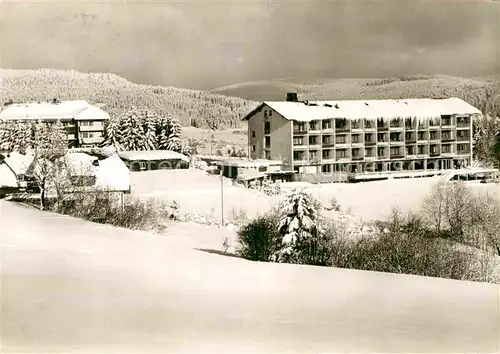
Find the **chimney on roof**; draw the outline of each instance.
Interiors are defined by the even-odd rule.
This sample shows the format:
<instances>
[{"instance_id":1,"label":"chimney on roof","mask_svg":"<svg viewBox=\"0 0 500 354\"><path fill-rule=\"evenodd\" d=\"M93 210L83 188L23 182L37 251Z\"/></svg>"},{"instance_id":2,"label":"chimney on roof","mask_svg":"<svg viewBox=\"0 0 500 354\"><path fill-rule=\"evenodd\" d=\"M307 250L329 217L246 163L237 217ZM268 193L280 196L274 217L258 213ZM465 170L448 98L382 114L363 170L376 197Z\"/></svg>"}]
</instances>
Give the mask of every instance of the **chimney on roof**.
<instances>
[{"instance_id":1,"label":"chimney on roof","mask_svg":"<svg viewBox=\"0 0 500 354\"><path fill-rule=\"evenodd\" d=\"M287 92L286 101L289 102L298 102L298 96L296 92L289 92L288 94Z\"/></svg>"},{"instance_id":2,"label":"chimney on roof","mask_svg":"<svg viewBox=\"0 0 500 354\"><path fill-rule=\"evenodd\" d=\"M11 99L8 100L8 101L4 103L4 106L8 106L14 104L14 101Z\"/></svg>"},{"instance_id":3,"label":"chimney on roof","mask_svg":"<svg viewBox=\"0 0 500 354\"><path fill-rule=\"evenodd\" d=\"M333 106L337 109L339 109L339 105L337 103Z\"/></svg>"}]
</instances>

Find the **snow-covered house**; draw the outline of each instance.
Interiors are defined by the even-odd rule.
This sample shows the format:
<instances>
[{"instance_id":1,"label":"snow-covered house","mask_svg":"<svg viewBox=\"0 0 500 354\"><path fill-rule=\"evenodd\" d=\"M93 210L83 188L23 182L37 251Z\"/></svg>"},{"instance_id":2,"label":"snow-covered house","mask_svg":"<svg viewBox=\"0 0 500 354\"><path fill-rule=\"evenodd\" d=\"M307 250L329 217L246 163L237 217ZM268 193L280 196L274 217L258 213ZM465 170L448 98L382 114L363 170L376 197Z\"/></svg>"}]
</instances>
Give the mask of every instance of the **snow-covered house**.
<instances>
[{"instance_id":1,"label":"snow-covered house","mask_svg":"<svg viewBox=\"0 0 500 354\"><path fill-rule=\"evenodd\" d=\"M163 169L185 169L189 168L189 158L182 154L168 150L150 150L146 151L119 151L117 154L132 172L133 171L162 170Z\"/></svg>"},{"instance_id":2,"label":"snow-covered house","mask_svg":"<svg viewBox=\"0 0 500 354\"><path fill-rule=\"evenodd\" d=\"M39 121L50 122L61 121L67 130L68 144L71 147L90 147L98 145L103 141L104 125L110 118L109 114L99 107L84 100L60 101L54 100L50 102L41 102L15 103L4 106L0 111L0 121L15 121L13 122Z\"/></svg>"},{"instance_id":3,"label":"snow-covered house","mask_svg":"<svg viewBox=\"0 0 500 354\"><path fill-rule=\"evenodd\" d=\"M72 188L76 191L93 190L97 189L118 192L130 192L131 187L130 176L130 171L122 160L115 154L103 159L91 155L86 153L76 152L78 153L69 153L64 157L67 173L71 181Z\"/></svg>"},{"instance_id":4,"label":"snow-covered house","mask_svg":"<svg viewBox=\"0 0 500 354\"><path fill-rule=\"evenodd\" d=\"M7 154L0 154L0 194L3 195L17 191L21 191L27 189L29 180L34 167L34 156L29 154L25 155L16 152L12 152Z\"/></svg>"}]
</instances>

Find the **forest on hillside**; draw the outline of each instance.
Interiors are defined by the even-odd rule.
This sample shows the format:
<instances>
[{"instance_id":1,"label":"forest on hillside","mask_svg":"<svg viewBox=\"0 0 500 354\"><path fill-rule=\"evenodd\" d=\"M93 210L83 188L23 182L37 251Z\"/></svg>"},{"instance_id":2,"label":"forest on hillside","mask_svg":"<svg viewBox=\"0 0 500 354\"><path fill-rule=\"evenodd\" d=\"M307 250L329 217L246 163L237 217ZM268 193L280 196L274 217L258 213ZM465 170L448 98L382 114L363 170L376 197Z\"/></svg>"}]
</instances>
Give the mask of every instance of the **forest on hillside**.
<instances>
[{"instance_id":1,"label":"forest on hillside","mask_svg":"<svg viewBox=\"0 0 500 354\"><path fill-rule=\"evenodd\" d=\"M0 70L0 80L2 87L0 94L0 102L4 103L10 100L14 102L31 102L52 100L54 98L61 100L71 100L82 99L94 103L104 104L103 108L114 118L120 116L133 107L151 110L161 116L167 116L175 118L184 126L190 126L214 129L214 130L239 127L244 116L255 107L258 103L238 98L201 91L182 89L171 87L154 86L134 84L114 74L100 73L83 73L72 70L63 70L42 69L38 70Z\"/></svg>"}]
</instances>

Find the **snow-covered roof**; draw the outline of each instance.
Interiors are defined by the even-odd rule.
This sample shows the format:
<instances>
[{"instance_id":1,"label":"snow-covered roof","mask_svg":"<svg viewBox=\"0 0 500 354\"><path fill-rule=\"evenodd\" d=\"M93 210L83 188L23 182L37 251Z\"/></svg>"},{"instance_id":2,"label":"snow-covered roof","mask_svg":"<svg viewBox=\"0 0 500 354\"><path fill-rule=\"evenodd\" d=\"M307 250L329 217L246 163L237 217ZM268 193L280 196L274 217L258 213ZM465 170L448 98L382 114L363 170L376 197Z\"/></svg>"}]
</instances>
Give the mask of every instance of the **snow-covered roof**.
<instances>
[{"instance_id":1,"label":"snow-covered roof","mask_svg":"<svg viewBox=\"0 0 500 354\"><path fill-rule=\"evenodd\" d=\"M180 160L184 161L189 162L189 158L182 154L173 151L167 150L149 150L145 151L121 151L117 153L120 158L131 161L135 161L140 160L144 161L161 160Z\"/></svg>"},{"instance_id":2,"label":"snow-covered roof","mask_svg":"<svg viewBox=\"0 0 500 354\"><path fill-rule=\"evenodd\" d=\"M403 118L429 119L446 115L462 114L466 115L473 114L481 114L481 111L459 98L436 99L420 98L414 98L412 99L388 100L361 100L327 101L309 101L308 104L301 102L279 101L266 101L247 115L244 119L247 120L266 105L270 107L288 120L303 121L308 121L337 118L356 119L364 118L369 119L386 118L384 119Z\"/></svg>"},{"instance_id":3,"label":"snow-covered roof","mask_svg":"<svg viewBox=\"0 0 500 354\"><path fill-rule=\"evenodd\" d=\"M17 187L17 175L23 174L27 174L28 171L34 160L34 155L24 155L17 152L12 152L8 154L2 154L5 158L5 163L0 164L0 186L6 186Z\"/></svg>"},{"instance_id":4,"label":"snow-covered roof","mask_svg":"<svg viewBox=\"0 0 500 354\"><path fill-rule=\"evenodd\" d=\"M109 114L98 107L94 106L83 100L75 100L73 101L64 101L59 103L41 102L14 104L9 105L0 110L0 120L35 119L33 120L44 119L64 119L87 120L109 120L110 118Z\"/></svg>"},{"instance_id":5,"label":"snow-covered roof","mask_svg":"<svg viewBox=\"0 0 500 354\"><path fill-rule=\"evenodd\" d=\"M282 161L276 160L254 159L256 160L244 159L237 158L235 159L228 159L220 161L221 164L226 166L243 167L249 168L250 167L259 167L276 166L280 166L284 163Z\"/></svg>"},{"instance_id":6,"label":"snow-covered roof","mask_svg":"<svg viewBox=\"0 0 500 354\"><path fill-rule=\"evenodd\" d=\"M96 186L104 189L116 191L125 191L129 190L131 186L130 175L130 171L122 160L117 156L117 155L113 155L99 162L99 166L96 171Z\"/></svg>"}]
</instances>

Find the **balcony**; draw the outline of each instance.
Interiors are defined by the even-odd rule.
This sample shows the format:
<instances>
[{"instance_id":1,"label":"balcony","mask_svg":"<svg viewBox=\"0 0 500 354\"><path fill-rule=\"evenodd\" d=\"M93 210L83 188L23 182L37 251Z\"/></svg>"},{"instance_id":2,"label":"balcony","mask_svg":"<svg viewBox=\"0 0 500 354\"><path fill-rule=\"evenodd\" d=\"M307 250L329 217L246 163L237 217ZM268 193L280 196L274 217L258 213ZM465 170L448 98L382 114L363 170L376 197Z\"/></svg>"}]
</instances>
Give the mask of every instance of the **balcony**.
<instances>
[{"instance_id":1,"label":"balcony","mask_svg":"<svg viewBox=\"0 0 500 354\"><path fill-rule=\"evenodd\" d=\"M293 129L293 135L302 136L307 134L307 130L303 129Z\"/></svg>"},{"instance_id":2,"label":"balcony","mask_svg":"<svg viewBox=\"0 0 500 354\"><path fill-rule=\"evenodd\" d=\"M309 165L317 165L321 164L321 159L318 157L313 157L315 158L310 158L308 162Z\"/></svg>"},{"instance_id":3,"label":"balcony","mask_svg":"<svg viewBox=\"0 0 500 354\"><path fill-rule=\"evenodd\" d=\"M429 154L431 158L432 157L435 157L440 155L440 151L436 149L437 150L432 151L432 149Z\"/></svg>"},{"instance_id":4,"label":"balcony","mask_svg":"<svg viewBox=\"0 0 500 354\"><path fill-rule=\"evenodd\" d=\"M396 153L392 154L391 152L390 157L390 159L399 159L404 158L404 154L400 153Z\"/></svg>"},{"instance_id":5,"label":"balcony","mask_svg":"<svg viewBox=\"0 0 500 354\"><path fill-rule=\"evenodd\" d=\"M462 142L467 142L471 140L472 139L468 136L458 136L457 139L457 141Z\"/></svg>"},{"instance_id":6,"label":"balcony","mask_svg":"<svg viewBox=\"0 0 500 354\"><path fill-rule=\"evenodd\" d=\"M103 131L103 127L100 123L99 125L96 124L88 126L86 125L83 126L81 125L80 124L78 128L80 132L86 132L99 131Z\"/></svg>"},{"instance_id":7,"label":"balcony","mask_svg":"<svg viewBox=\"0 0 500 354\"><path fill-rule=\"evenodd\" d=\"M293 160L293 163L296 165L306 165L308 164L308 160L305 158L297 158Z\"/></svg>"},{"instance_id":8,"label":"balcony","mask_svg":"<svg viewBox=\"0 0 500 354\"><path fill-rule=\"evenodd\" d=\"M405 129L406 128L402 125L395 125L391 124L390 126L390 130L395 131L400 131Z\"/></svg>"},{"instance_id":9,"label":"balcony","mask_svg":"<svg viewBox=\"0 0 500 354\"><path fill-rule=\"evenodd\" d=\"M104 139L103 137L94 137L90 138L83 138L81 139L81 143L86 144L96 144L101 143L105 140Z\"/></svg>"},{"instance_id":10,"label":"balcony","mask_svg":"<svg viewBox=\"0 0 500 354\"><path fill-rule=\"evenodd\" d=\"M390 142L391 145L402 145L406 142L404 140L398 139L391 139Z\"/></svg>"},{"instance_id":11,"label":"balcony","mask_svg":"<svg viewBox=\"0 0 500 354\"><path fill-rule=\"evenodd\" d=\"M336 133L349 133L350 131L350 127L348 126L343 126L339 127L336 127L335 130Z\"/></svg>"},{"instance_id":12,"label":"balcony","mask_svg":"<svg viewBox=\"0 0 500 354\"><path fill-rule=\"evenodd\" d=\"M322 143L322 148L331 148L335 146L334 142L332 141L327 141Z\"/></svg>"}]
</instances>

